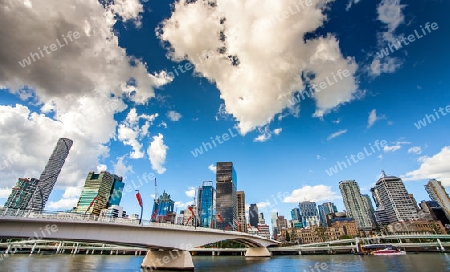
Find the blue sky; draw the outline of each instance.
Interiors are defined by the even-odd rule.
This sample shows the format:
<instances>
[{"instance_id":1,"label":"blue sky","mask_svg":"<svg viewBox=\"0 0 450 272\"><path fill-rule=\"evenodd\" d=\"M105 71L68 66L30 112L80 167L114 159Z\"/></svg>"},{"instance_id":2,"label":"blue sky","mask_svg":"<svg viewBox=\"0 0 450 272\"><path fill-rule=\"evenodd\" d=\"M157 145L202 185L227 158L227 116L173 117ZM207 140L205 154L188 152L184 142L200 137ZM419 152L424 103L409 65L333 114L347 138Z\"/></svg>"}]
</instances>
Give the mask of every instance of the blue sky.
<instances>
[{"instance_id":1,"label":"blue sky","mask_svg":"<svg viewBox=\"0 0 450 272\"><path fill-rule=\"evenodd\" d=\"M409 192L414 194L418 202L429 199L423 186L429 178L437 178L450 187L450 144L448 138L450 117L444 115L450 102L448 75L449 20L444 16L450 5L445 1L416 1L412 4L401 1L312 1L311 5L288 1L264 4L254 1L216 1L216 5L207 5L202 1L186 4L169 1L129 1L129 6L117 1L102 5L95 1L30 1L3 4L22 16L13 16L1 8L0 15L5 41L0 50L0 168L0 203L4 202L18 176L39 176L59 136L74 139L74 145L46 208L55 210L66 209L75 205L88 172L104 169L124 176L131 192L124 195L122 204L129 214L140 212L133 191L138 188L143 196L145 219L150 217L152 197L155 188L149 176L157 178L158 192L167 191L177 203L177 210L184 209L193 198L192 188L200 186L202 181L215 179L213 166L219 161L233 161L238 177L238 190L245 191L247 204L257 203L267 218L272 210L288 217L298 201L309 200L318 202L333 201L340 211L344 209L338 186L339 181L349 179L357 181L366 194L384 169L388 175L402 176ZM24 67L19 62L59 39L69 36L69 31L81 33L79 37ZM385 140L386 146L329 176L331 168L375 144ZM299 93L321 83L323 87L304 100ZM376 56L378 52L395 44L398 48L382 58ZM193 155L204 143L212 145L211 149ZM398 42L410 35L414 36L409 44ZM35 35L29 34L29 27L36 27ZM417 129L419 119L427 124Z\"/></svg>"}]
</instances>

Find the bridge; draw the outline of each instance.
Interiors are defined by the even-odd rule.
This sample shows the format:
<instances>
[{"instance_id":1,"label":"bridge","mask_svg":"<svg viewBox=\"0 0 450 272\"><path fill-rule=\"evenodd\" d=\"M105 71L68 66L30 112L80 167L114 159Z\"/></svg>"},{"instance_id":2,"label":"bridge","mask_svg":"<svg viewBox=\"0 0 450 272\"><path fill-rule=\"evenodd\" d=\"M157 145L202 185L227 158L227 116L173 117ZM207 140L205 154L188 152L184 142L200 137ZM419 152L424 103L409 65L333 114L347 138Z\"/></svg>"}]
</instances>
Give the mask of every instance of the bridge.
<instances>
[{"instance_id":1,"label":"bridge","mask_svg":"<svg viewBox=\"0 0 450 272\"><path fill-rule=\"evenodd\" d=\"M437 247L441 252L445 252L445 247L450 248L450 235L438 234L417 234L413 235L386 235L370 237L358 237L350 239L346 239L322 242L296 245L285 247L273 248L269 251L274 252L278 251L283 252L298 252L300 255L303 252L318 252L323 251L327 252L332 251L351 251L356 253L361 252L361 248L365 245L384 244L389 244L397 247L406 248L431 247ZM420 242L403 242L405 241L409 241L414 239ZM425 241L420 241L421 240L427 240Z\"/></svg>"},{"instance_id":2,"label":"bridge","mask_svg":"<svg viewBox=\"0 0 450 272\"><path fill-rule=\"evenodd\" d=\"M247 249L245 256L252 257L270 257L271 253L267 250L267 246L278 245L278 242L255 235L233 231L226 231L206 228L185 226L170 224L151 223L142 225L135 224L124 221L113 222L96 217L73 214L58 215L50 214L30 214L16 216L0 215L0 238L12 239L16 238L50 240L66 240L84 242L95 242L134 247L143 247L149 249L141 267L145 269L181 269L192 270L194 267L189 249L224 240L233 240L246 245Z\"/></svg>"}]
</instances>

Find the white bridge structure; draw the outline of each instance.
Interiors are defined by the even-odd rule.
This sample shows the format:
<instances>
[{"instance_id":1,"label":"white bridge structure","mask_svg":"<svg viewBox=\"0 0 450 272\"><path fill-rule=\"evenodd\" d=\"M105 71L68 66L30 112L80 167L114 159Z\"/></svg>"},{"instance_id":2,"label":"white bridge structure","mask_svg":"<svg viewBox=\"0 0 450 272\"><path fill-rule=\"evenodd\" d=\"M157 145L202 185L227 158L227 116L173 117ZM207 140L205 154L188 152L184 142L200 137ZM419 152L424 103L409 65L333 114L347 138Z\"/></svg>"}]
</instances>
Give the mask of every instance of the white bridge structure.
<instances>
[{"instance_id":1,"label":"white bridge structure","mask_svg":"<svg viewBox=\"0 0 450 272\"><path fill-rule=\"evenodd\" d=\"M145 269L174 269L193 270L194 266L189 249L224 240L233 240L246 245L247 249L245 256L252 257L270 257L271 255L267 247L274 245L279 245L277 241L246 233L205 228L185 226L170 224L151 223L147 225L131 224L125 221L119 222L104 222L101 218L85 217L75 214L71 216L37 214L28 214L27 217L6 215L0 215L0 239L17 239L66 240L84 242L95 242L147 248L148 252L142 263L141 267Z\"/></svg>"}]
</instances>

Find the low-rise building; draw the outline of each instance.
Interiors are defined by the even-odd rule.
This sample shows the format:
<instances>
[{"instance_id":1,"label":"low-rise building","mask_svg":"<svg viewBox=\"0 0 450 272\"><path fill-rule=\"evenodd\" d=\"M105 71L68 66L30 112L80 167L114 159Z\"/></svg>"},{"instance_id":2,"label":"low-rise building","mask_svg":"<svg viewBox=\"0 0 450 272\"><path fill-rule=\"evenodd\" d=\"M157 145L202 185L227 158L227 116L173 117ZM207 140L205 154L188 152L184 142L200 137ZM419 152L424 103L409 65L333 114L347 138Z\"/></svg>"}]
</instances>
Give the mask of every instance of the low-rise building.
<instances>
[{"instance_id":1,"label":"low-rise building","mask_svg":"<svg viewBox=\"0 0 450 272\"><path fill-rule=\"evenodd\" d=\"M389 224L385 229L391 234L446 234L445 228L440 221L434 220L427 220L421 219L419 220L415 220L396 222Z\"/></svg>"}]
</instances>

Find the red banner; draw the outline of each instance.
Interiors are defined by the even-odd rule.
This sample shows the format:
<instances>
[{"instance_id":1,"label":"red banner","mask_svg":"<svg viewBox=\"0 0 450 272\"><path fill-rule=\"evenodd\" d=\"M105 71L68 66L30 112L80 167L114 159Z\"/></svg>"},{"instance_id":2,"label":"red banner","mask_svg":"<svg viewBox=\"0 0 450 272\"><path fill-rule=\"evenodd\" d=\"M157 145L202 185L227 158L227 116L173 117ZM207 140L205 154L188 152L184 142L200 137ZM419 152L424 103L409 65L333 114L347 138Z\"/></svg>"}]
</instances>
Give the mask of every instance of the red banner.
<instances>
[{"instance_id":1,"label":"red banner","mask_svg":"<svg viewBox=\"0 0 450 272\"><path fill-rule=\"evenodd\" d=\"M140 194L138 191L136 194L136 198L138 202L140 207L143 207L142 199Z\"/></svg>"}]
</instances>

